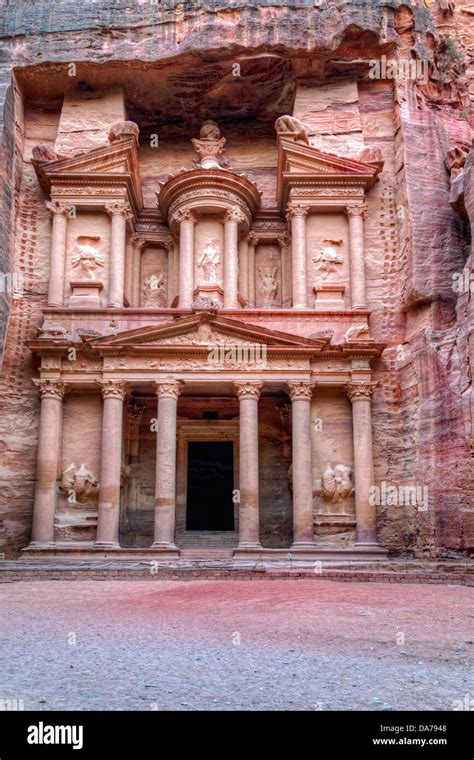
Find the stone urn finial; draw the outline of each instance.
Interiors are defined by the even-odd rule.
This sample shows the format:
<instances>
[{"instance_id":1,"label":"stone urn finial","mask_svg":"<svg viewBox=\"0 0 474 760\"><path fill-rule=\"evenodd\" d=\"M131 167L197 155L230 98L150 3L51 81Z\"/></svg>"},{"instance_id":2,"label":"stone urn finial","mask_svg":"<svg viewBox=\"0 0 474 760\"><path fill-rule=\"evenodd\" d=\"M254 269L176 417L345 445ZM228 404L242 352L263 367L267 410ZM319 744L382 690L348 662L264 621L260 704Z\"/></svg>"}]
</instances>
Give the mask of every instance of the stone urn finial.
<instances>
[{"instance_id":1,"label":"stone urn finial","mask_svg":"<svg viewBox=\"0 0 474 760\"><path fill-rule=\"evenodd\" d=\"M212 120L207 120L202 125L200 130L199 139L195 138L191 140L195 150L199 157L199 166L204 169L223 168L225 163L223 159L224 146L227 140L222 137L217 123Z\"/></svg>"}]
</instances>

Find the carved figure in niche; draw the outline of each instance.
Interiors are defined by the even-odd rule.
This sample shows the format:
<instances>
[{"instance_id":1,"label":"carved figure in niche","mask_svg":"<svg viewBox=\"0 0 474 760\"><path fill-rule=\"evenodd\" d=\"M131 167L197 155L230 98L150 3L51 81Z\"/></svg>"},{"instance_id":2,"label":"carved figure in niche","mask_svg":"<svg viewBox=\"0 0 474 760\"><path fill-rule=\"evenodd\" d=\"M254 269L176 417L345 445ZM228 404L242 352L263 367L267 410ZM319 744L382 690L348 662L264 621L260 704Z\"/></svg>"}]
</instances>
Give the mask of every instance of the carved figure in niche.
<instances>
[{"instance_id":1,"label":"carved figure in niche","mask_svg":"<svg viewBox=\"0 0 474 760\"><path fill-rule=\"evenodd\" d=\"M220 136L220 131L216 122L209 120L204 122L200 130L199 139L193 138L191 141L200 160L198 165L202 168L220 168L225 167L227 163L223 156L226 139Z\"/></svg>"},{"instance_id":2,"label":"carved figure in niche","mask_svg":"<svg viewBox=\"0 0 474 760\"><path fill-rule=\"evenodd\" d=\"M260 278L260 289L265 303L266 302L273 302L276 298L278 286L276 277L277 273L277 269L275 266L272 270L259 268L258 270Z\"/></svg>"},{"instance_id":3,"label":"carved figure in niche","mask_svg":"<svg viewBox=\"0 0 474 760\"><path fill-rule=\"evenodd\" d=\"M158 306L164 306L166 302L166 296L164 280L164 274L159 272L159 273L150 275L144 282L144 289L147 300L151 301Z\"/></svg>"},{"instance_id":4,"label":"carved figure in niche","mask_svg":"<svg viewBox=\"0 0 474 760\"><path fill-rule=\"evenodd\" d=\"M343 255L337 250L336 246L340 246L342 243L342 239L323 239L323 247L312 258L315 267L319 272L322 279L325 280L331 272L338 272L338 266L342 265L344 260Z\"/></svg>"},{"instance_id":5,"label":"carved figure in niche","mask_svg":"<svg viewBox=\"0 0 474 760\"><path fill-rule=\"evenodd\" d=\"M289 115L283 115L276 120L275 127L277 134L287 134L289 133L293 135L295 140L309 144L309 140L307 127L297 118Z\"/></svg>"},{"instance_id":6,"label":"carved figure in niche","mask_svg":"<svg viewBox=\"0 0 474 760\"><path fill-rule=\"evenodd\" d=\"M99 483L97 479L85 465L81 464L79 468L74 464L70 464L63 472L60 487L67 495L69 503L74 504L88 504L96 502L99 491Z\"/></svg>"},{"instance_id":7,"label":"carved figure in niche","mask_svg":"<svg viewBox=\"0 0 474 760\"><path fill-rule=\"evenodd\" d=\"M200 284L219 284L220 278L220 264L221 260L219 252L219 240L209 238L200 258L198 261L198 268L200 276Z\"/></svg>"},{"instance_id":8,"label":"carved figure in niche","mask_svg":"<svg viewBox=\"0 0 474 760\"><path fill-rule=\"evenodd\" d=\"M90 280L95 280L97 274L104 266L104 259L97 249L100 238L99 236L78 236L76 247L77 252L72 258L72 267L80 267L83 279Z\"/></svg>"},{"instance_id":9,"label":"carved figure in niche","mask_svg":"<svg viewBox=\"0 0 474 760\"><path fill-rule=\"evenodd\" d=\"M333 467L328 463L322 475L321 483L322 493L325 500L332 503L344 500L351 497L354 493L354 489L352 481L352 469L342 464L338 464Z\"/></svg>"}]
</instances>

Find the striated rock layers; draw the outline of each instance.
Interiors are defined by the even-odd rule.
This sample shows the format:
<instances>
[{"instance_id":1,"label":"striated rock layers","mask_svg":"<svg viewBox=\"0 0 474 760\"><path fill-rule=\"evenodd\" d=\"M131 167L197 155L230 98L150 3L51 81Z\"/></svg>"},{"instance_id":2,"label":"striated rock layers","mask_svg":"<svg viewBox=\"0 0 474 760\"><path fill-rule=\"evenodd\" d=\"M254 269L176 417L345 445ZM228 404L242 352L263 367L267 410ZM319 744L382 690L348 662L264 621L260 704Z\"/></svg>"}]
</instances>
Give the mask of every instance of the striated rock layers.
<instances>
[{"instance_id":1,"label":"striated rock layers","mask_svg":"<svg viewBox=\"0 0 474 760\"><path fill-rule=\"evenodd\" d=\"M471 149L474 0L460 2L334 1L195 2L111 0L83 3L38 1L9 3L2 11L0 81L2 152L0 263L2 271L18 279L16 288L5 283L0 294L3 358L0 398L0 550L13 557L30 539L39 403L32 379L35 375L34 361L26 343L41 325L49 277L50 221L34 169L34 162L74 154L105 144L113 125L129 120L140 125L140 165L145 207L154 209L156 187L192 153L189 139L205 119L216 119L225 131L227 161L258 184L267 207L272 203L276 162L273 125L276 118L289 113L304 123L310 145L343 156L383 156L385 169L371 194L366 229L366 268L371 335L387 347L373 368L378 385L372 402L376 483L428 487L428 509L388 504L378 506L379 542L392 552L434 556L460 556L474 550L474 395L472 383L474 356L474 278L470 228L474 223L474 156ZM157 134L161 149L159 160L151 147ZM419 64L406 69L415 75L402 76L409 61Z\"/></svg>"}]
</instances>

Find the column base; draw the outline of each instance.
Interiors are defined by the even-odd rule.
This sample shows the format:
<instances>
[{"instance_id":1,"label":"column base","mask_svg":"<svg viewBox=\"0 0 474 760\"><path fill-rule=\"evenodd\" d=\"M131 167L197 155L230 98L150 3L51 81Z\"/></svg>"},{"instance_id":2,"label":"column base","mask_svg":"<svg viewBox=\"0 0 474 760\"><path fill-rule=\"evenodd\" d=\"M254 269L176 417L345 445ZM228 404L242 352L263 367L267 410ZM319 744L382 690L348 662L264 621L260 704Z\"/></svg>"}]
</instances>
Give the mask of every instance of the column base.
<instances>
[{"instance_id":1,"label":"column base","mask_svg":"<svg viewBox=\"0 0 474 760\"><path fill-rule=\"evenodd\" d=\"M168 554L172 554L178 556L179 556L180 552L179 548L175 544L174 542L170 542L158 541L159 542L154 542L150 548L158 553Z\"/></svg>"},{"instance_id":2,"label":"column base","mask_svg":"<svg viewBox=\"0 0 474 760\"><path fill-rule=\"evenodd\" d=\"M38 549L42 550L45 549L47 550L54 549L56 545L54 541L43 542L37 541L31 541L22 551L36 550Z\"/></svg>"},{"instance_id":3,"label":"column base","mask_svg":"<svg viewBox=\"0 0 474 760\"><path fill-rule=\"evenodd\" d=\"M93 549L96 550L102 550L100 551L108 550L112 550L119 549L121 548L119 543L117 542L98 541L93 544Z\"/></svg>"},{"instance_id":4,"label":"column base","mask_svg":"<svg viewBox=\"0 0 474 760\"><path fill-rule=\"evenodd\" d=\"M297 551L296 552L311 550L315 549L316 545L314 541L302 541L300 542L294 542L291 546L288 551L291 552Z\"/></svg>"},{"instance_id":5,"label":"column base","mask_svg":"<svg viewBox=\"0 0 474 760\"><path fill-rule=\"evenodd\" d=\"M307 310L310 308L306 305L295 305L291 308L293 308L293 310Z\"/></svg>"},{"instance_id":6,"label":"column base","mask_svg":"<svg viewBox=\"0 0 474 760\"><path fill-rule=\"evenodd\" d=\"M263 548L260 542L241 542L233 551L233 557L246 557L249 555L261 552Z\"/></svg>"}]
</instances>

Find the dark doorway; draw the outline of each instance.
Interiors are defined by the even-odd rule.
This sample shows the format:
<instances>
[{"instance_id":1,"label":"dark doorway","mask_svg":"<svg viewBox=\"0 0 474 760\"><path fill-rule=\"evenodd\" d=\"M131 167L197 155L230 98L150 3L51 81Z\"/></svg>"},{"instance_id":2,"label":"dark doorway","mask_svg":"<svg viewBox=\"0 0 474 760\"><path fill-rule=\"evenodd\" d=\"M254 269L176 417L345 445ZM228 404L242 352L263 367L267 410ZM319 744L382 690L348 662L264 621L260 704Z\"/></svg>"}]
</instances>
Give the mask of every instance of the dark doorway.
<instances>
[{"instance_id":1,"label":"dark doorway","mask_svg":"<svg viewBox=\"0 0 474 760\"><path fill-rule=\"evenodd\" d=\"M186 530L219 531L234 531L234 507L232 499L233 483L233 442L189 442L188 447L188 469Z\"/></svg>"}]
</instances>

